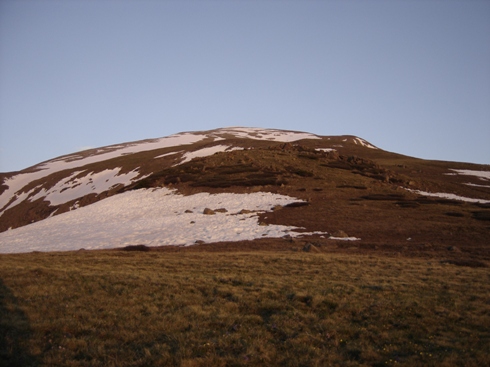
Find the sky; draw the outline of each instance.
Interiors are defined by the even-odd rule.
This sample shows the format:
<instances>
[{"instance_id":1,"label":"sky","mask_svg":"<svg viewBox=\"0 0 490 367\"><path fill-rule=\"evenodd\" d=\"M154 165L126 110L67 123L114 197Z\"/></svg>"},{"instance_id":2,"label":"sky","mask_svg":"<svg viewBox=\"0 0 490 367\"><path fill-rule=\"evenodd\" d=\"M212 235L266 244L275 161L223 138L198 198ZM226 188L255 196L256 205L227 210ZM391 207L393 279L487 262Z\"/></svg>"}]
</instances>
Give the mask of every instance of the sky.
<instances>
[{"instance_id":1,"label":"sky","mask_svg":"<svg viewBox=\"0 0 490 367\"><path fill-rule=\"evenodd\" d=\"M356 135L383 149L420 158L490 164L490 1L464 0L289 1L257 0L244 1L98 0L0 0L0 172L20 170L55 157L88 148L165 136L184 131L198 131L230 126L246 126L304 131L322 135Z\"/></svg>"}]
</instances>

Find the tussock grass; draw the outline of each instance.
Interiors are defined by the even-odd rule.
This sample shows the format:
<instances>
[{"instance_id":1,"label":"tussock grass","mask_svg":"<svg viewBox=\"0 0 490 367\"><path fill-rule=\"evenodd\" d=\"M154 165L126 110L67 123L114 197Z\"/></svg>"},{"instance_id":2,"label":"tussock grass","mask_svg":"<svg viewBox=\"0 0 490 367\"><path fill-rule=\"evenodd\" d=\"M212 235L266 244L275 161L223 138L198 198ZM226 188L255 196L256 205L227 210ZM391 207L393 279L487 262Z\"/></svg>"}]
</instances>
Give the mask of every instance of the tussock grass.
<instances>
[{"instance_id":1,"label":"tussock grass","mask_svg":"<svg viewBox=\"0 0 490 367\"><path fill-rule=\"evenodd\" d=\"M407 365L414 366L475 366L490 365L490 275L488 268L461 267L429 260L340 254L289 252L172 252L83 251L72 253L37 253L0 256L0 364L12 366L254 366L319 366L332 365L355 366Z\"/></svg>"}]
</instances>

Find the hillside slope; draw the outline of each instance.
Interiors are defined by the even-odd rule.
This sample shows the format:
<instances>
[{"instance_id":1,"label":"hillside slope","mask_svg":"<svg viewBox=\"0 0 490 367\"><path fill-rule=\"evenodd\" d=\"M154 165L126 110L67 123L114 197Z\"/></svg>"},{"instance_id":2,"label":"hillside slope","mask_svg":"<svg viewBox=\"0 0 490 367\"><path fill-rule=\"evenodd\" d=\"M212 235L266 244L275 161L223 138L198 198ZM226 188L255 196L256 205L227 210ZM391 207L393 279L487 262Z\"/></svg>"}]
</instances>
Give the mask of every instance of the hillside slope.
<instances>
[{"instance_id":1,"label":"hillside slope","mask_svg":"<svg viewBox=\"0 0 490 367\"><path fill-rule=\"evenodd\" d=\"M202 132L186 132L163 138L123 144L85 151L47 161L19 172L0 174L0 252L71 250L82 248L109 248L140 244L155 246L249 240L263 238L300 237L317 244L355 247L435 250L452 248L480 258L489 258L487 242L490 237L490 166L476 164L422 160L384 151L360 138L352 136L322 136L301 132L236 127ZM203 214L208 208L210 215Z\"/></svg>"}]
</instances>

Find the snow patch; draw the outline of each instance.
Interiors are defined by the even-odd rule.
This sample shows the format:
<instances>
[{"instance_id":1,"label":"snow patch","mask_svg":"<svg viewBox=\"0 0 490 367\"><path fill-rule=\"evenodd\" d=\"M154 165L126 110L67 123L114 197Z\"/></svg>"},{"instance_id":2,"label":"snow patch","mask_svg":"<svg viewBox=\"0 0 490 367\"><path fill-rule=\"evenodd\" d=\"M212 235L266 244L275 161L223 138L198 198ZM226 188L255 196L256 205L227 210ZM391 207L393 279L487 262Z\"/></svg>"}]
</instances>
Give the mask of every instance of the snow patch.
<instances>
[{"instance_id":1,"label":"snow patch","mask_svg":"<svg viewBox=\"0 0 490 367\"><path fill-rule=\"evenodd\" d=\"M184 151L178 151L176 152L172 152L164 154L154 157L154 159L157 159L162 158L167 156L176 155L183 152Z\"/></svg>"},{"instance_id":2,"label":"snow patch","mask_svg":"<svg viewBox=\"0 0 490 367\"><path fill-rule=\"evenodd\" d=\"M215 194L201 193L188 196L184 196L165 188L130 191L116 195L77 210L60 214L26 226L0 233L0 253L15 253L35 251L65 251L82 249L107 249L139 244L150 246L179 245L191 245L198 241L210 242L250 240L267 237L281 237L287 234L293 237L314 234L297 232L298 227L275 225L259 226L257 213L271 210L276 205L286 205L299 200L295 198L276 194L262 192L247 194L237 194L229 193ZM202 214L206 207L213 208L226 208L228 212L211 215ZM238 214L243 208L254 212L246 214Z\"/></svg>"},{"instance_id":3,"label":"snow patch","mask_svg":"<svg viewBox=\"0 0 490 367\"><path fill-rule=\"evenodd\" d=\"M102 152L102 153L83 158L79 156L69 156L65 157L61 160L54 161L50 161L39 166L43 172L50 174L62 170L80 167L90 164L108 160L125 155L147 151L172 147L191 144L201 141L209 136L206 135L187 133L181 133L162 138L122 145L112 146L98 150ZM47 175L46 173L43 177Z\"/></svg>"},{"instance_id":4,"label":"snow patch","mask_svg":"<svg viewBox=\"0 0 490 367\"><path fill-rule=\"evenodd\" d=\"M331 236L327 238L333 240L335 240L350 241L354 241L361 240L360 238L354 237L337 237Z\"/></svg>"},{"instance_id":5,"label":"snow patch","mask_svg":"<svg viewBox=\"0 0 490 367\"><path fill-rule=\"evenodd\" d=\"M280 142L291 142L304 139L322 139L319 136L309 133L290 131L279 130L271 129L267 129L247 127L230 127L230 128L217 129L216 134L229 134L234 136L238 138L247 138L257 140L264 140Z\"/></svg>"},{"instance_id":6,"label":"snow patch","mask_svg":"<svg viewBox=\"0 0 490 367\"><path fill-rule=\"evenodd\" d=\"M48 201L53 206L60 205L65 203L90 194L99 194L112 188L120 184L125 186L131 183L140 173L136 170L123 174L119 174L121 168L107 169L98 173L92 172L84 176L78 177L85 171L78 171L60 181L48 190L44 189L40 190L37 194L28 199L32 202L40 198L44 198L44 201Z\"/></svg>"},{"instance_id":7,"label":"snow patch","mask_svg":"<svg viewBox=\"0 0 490 367\"><path fill-rule=\"evenodd\" d=\"M476 187L489 188L490 188L490 185L484 185L469 183L465 183L465 185Z\"/></svg>"},{"instance_id":8,"label":"snow patch","mask_svg":"<svg viewBox=\"0 0 490 367\"><path fill-rule=\"evenodd\" d=\"M490 203L490 200L489 200L470 198L460 196L450 193L433 193L405 188L405 189L409 191L420 195L434 197L438 197L447 199L456 200L474 203Z\"/></svg>"},{"instance_id":9,"label":"snow patch","mask_svg":"<svg viewBox=\"0 0 490 367\"><path fill-rule=\"evenodd\" d=\"M17 205L28 198L37 188L38 190L40 186L38 186L26 192L16 193L11 199L8 204L0 211L0 216L7 210Z\"/></svg>"},{"instance_id":10,"label":"snow patch","mask_svg":"<svg viewBox=\"0 0 490 367\"><path fill-rule=\"evenodd\" d=\"M370 144L366 141L363 139L357 137L353 140L356 145L359 143L362 146L372 149L378 149L378 148Z\"/></svg>"},{"instance_id":11,"label":"snow patch","mask_svg":"<svg viewBox=\"0 0 490 367\"><path fill-rule=\"evenodd\" d=\"M191 152L185 153L183 156L184 159L178 164L182 164L190 161L195 158L200 157L204 157L212 155L219 152L238 150L243 150L243 148L241 147L234 147L223 145L217 145L215 146L209 147L198 150Z\"/></svg>"},{"instance_id":12,"label":"snow patch","mask_svg":"<svg viewBox=\"0 0 490 367\"><path fill-rule=\"evenodd\" d=\"M456 174L470 176L474 176L479 178L482 180L486 181L490 181L490 171L480 171L474 170L454 169L449 169L452 171L456 172ZM454 173L446 173L446 175L454 175Z\"/></svg>"}]
</instances>

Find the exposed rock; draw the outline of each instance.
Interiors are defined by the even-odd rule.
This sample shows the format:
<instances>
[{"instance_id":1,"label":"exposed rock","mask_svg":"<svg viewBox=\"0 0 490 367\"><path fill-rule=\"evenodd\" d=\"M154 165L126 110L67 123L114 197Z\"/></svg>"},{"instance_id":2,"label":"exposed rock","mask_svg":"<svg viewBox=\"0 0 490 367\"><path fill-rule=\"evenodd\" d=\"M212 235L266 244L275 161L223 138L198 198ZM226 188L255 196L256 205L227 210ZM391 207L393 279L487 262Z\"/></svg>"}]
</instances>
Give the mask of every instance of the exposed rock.
<instances>
[{"instance_id":1,"label":"exposed rock","mask_svg":"<svg viewBox=\"0 0 490 367\"><path fill-rule=\"evenodd\" d=\"M229 212L228 211L228 210L224 208L221 208L213 210L216 212L223 213Z\"/></svg>"},{"instance_id":2,"label":"exposed rock","mask_svg":"<svg viewBox=\"0 0 490 367\"><path fill-rule=\"evenodd\" d=\"M342 238L346 238L350 236L345 232L342 230L338 230L334 232L333 231L332 236L335 237Z\"/></svg>"},{"instance_id":3,"label":"exposed rock","mask_svg":"<svg viewBox=\"0 0 490 367\"><path fill-rule=\"evenodd\" d=\"M130 245L122 248L121 250L126 251L139 251L146 252L150 251L150 248L145 245L141 244L139 245Z\"/></svg>"},{"instance_id":4,"label":"exposed rock","mask_svg":"<svg viewBox=\"0 0 490 367\"><path fill-rule=\"evenodd\" d=\"M318 247L317 247L311 243L306 243L304 247L303 246L303 251L306 252L312 252L319 253L321 252Z\"/></svg>"},{"instance_id":5,"label":"exposed rock","mask_svg":"<svg viewBox=\"0 0 490 367\"><path fill-rule=\"evenodd\" d=\"M214 215L215 213L215 211L209 208L206 208L203 210L203 214L208 215Z\"/></svg>"},{"instance_id":6,"label":"exposed rock","mask_svg":"<svg viewBox=\"0 0 490 367\"><path fill-rule=\"evenodd\" d=\"M291 208L300 207L309 205L309 201L305 201L293 202L285 205L284 207ZM279 205L280 208L279 209L283 208Z\"/></svg>"},{"instance_id":7,"label":"exposed rock","mask_svg":"<svg viewBox=\"0 0 490 367\"><path fill-rule=\"evenodd\" d=\"M193 213L193 211L191 210L185 210L185 213Z\"/></svg>"},{"instance_id":8,"label":"exposed rock","mask_svg":"<svg viewBox=\"0 0 490 367\"><path fill-rule=\"evenodd\" d=\"M240 214L249 214L254 212L252 211L247 209L243 209L239 212L237 213Z\"/></svg>"},{"instance_id":9,"label":"exposed rock","mask_svg":"<svg viewBox=\"0 0 490 367\"><path fill-rule=\"evenodd\" d=\"M282 151L283 150L289 151L294 149L294 146L290 143L289 142L284 144L281 147Z\"/></svg>"}]
</instances>

